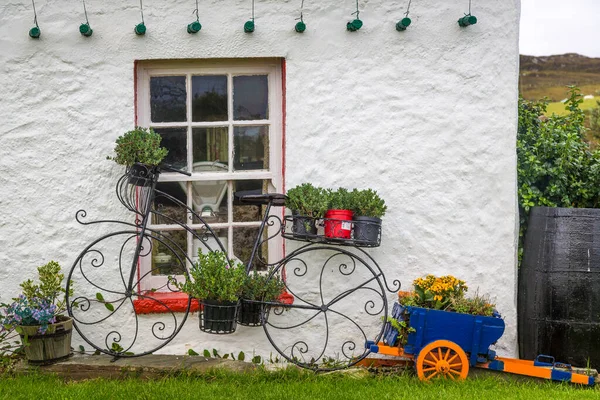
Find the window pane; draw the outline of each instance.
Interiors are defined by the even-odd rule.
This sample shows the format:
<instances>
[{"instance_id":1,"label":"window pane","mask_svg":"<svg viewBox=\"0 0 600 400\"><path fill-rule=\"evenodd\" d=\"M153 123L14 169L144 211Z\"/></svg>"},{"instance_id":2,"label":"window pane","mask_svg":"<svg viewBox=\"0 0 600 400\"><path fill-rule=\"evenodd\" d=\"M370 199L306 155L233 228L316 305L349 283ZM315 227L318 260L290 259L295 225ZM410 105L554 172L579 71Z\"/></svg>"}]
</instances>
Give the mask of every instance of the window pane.
<instances>
[{"instance_id":1,"label":"window pane","mask_svg":"<svg viewBox=\"0 0 600 400\"><path fill-rule=\"evenodd\" d=\"M267 75L258 75L254 76L235 76L233 79L234 120L253 120L268 119L268 82Z\"/></svg>"},{"instance_id":2,"label":"window pane","mask_svg":"<svg viewBox=\"0 0 600 400\"><path fill-rule=\"evenodd\" d=\"M194 232L199 237L193 236L193 248L192 259L194 262L197 260L198 250L200 250L204 253L208 252L209 248L213 251L222 251L218 243L220 242L225 250L227 252L228 242L228 238L227 229L213 229L214 235L207 231L203 230L198 230Z\"/></svg>"},{"instance_id":3,"label":"window pane","mask_svg":"<svg viewBox=\"0 0 600 400\"><path fill-rule=\"evenodd\" d=\"M186 115L186 76L166 76L161 77L150 77L151 119L154 122L184 122L187 120Z\"/></svg>"},{"instance_id":4,"label":"window pane","mask_svg":"<svg viewBox=\"0 0 600 400\"><path fill-rule=\"evenodd\" d=\"M187 170L187 128L153 128L155 132L159 133L162 137L161 146L168 149L168 153L163 161L167 164L171 164L175 168Z\"/></svg>"},{"instance_id":5,"label":"window pane","mask_svg":"<svg viewBox=\"0 0 600 400\"><path fill-rule=\"evenodd\" d=\"M206 171L213 172L227 172L228 156L228 127L211 127L209 128L194 128L192 132L193 136L193 152L194 172L202 172Z\"/></svg>"},{"instance_id":6,"label":"window pane","mask_svg":"<svg viewBox=\"0 0 600 400\"><path fill-rule=\"evenodd\" d=\"M227 76L192 76L192 121L228 121L227 98Z\"/></svg>"},{"instance_id":7,"label":"window pane","mask_svg":"<svg viewBox=\"0 0 600 400\"><path fill-rule=\"evenodd\" d=\"M201 181L191 182L192 192L192 201L194 211L199 214L206 223L227 222L228 215L227 192L227 181L222 180L216 181ZM198 218L194 217L194 223L201 223Z\"/></svg>"},{"instance_id":8,"label":"window pane","mask_svg":"<svg viewBox=\"0 0 600 400\"><path fill-rule=\"evenodd\" d=\"M244 227L242 228L234 228L233 233L233 251L235 256L242 261L246 266L251 257L252 250L260 227ZM264 242L257 250L257 253L254 259L252 267L258 270L262 270L266 269L267 256L268 252L268 243ZM262 238L266 240L266 229Z\"/></svg>"},{"instance_id":9,"label":"window pane","mask_svg":"<svg viewBox=\"0 0 600 400\"><path fill-rule=\"evenodd\" d=\"M187 238L186 231L182 230L180 231L160 231L155 235L161 240L153 239L152 248L152 275L183 275L184 269L186 263L187 243Z\"/></svg>"},{"instance_id":10,"label":"window pane","mask_svg":"<svg viewBox=\"0 0 600 400\"><path fill-rule=\"evenodd\" d=\"M176 223L186 224L187 218L186 220L187 213L185 208L176 202L179 201L185 205L187 203L186 196L186 182L158 182L156 188L156 193L154 201L154 212L152 216L152 223L155 224L178 224Z\"/></svg>"},{"instance_id":11,"label":"window pane","mask_svg":"<svg viewBox=\"0 0 600 400\"><path fill-rule=\"evenodd\" d=\"M233 220L236 222L261 221L263 217L263 206L253 205L248 205L241 202L240 197L247 194L258 194L267 193L267 181L257 180L242 180L240 181L235 181L234 186L235 188L233 202Z\"/></svg>"},{"instance_id":12,"label":"window pane","mask_svg":"<svg viewBox=\"0 0 600 400\"><path fill-rule=\"evenodd\" d=\"M268 126L250 126L246 127L234 127L234 170L249 170L268 169L268 151L269 147Z\"/></svg>"}]
</instances>

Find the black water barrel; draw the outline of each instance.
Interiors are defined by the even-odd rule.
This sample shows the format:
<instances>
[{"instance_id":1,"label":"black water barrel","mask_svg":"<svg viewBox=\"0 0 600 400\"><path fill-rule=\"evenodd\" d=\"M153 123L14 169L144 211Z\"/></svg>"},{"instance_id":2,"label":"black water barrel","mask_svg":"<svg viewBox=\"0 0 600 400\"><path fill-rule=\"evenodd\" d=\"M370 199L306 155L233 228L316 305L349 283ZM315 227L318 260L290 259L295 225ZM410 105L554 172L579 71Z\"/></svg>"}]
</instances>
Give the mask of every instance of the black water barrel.
<instances>
[{"instance_id":1,"label":"black water barrel","mask_svg":"<svg viewBox=\"0 0 600 400\"><path fill-rule=\"evenodd\" d=\"M519 273L518 294L518 329L520 358L533 360L538 354L553 355L556 360L581 367L587 366L588 360L592 368L600 368L600 209L583 209L536 207L531 209L524 247L524 255Z\"/></svg>"}]
</instances>

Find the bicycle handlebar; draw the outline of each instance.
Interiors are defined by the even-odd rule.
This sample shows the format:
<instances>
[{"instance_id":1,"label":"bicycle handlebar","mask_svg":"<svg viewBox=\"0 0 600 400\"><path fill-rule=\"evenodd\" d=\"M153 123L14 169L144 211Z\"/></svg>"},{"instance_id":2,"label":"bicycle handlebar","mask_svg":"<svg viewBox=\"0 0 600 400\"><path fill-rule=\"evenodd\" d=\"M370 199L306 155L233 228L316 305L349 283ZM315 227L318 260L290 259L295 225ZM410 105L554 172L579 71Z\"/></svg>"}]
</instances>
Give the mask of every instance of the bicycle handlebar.
<instances>
[{"instance_id":1,"label":"bicycle handlebar","mask_svg":"<svg viewBox=\"0 0 600 400\"><path fill-rule=\"evenodd\" d=\"M158 167L162 170L179 173L184 175L191 176L192 174L186 171L178 169L175 168L170 165L166 164L162 164Z\"/></svg>"}]
</instances>

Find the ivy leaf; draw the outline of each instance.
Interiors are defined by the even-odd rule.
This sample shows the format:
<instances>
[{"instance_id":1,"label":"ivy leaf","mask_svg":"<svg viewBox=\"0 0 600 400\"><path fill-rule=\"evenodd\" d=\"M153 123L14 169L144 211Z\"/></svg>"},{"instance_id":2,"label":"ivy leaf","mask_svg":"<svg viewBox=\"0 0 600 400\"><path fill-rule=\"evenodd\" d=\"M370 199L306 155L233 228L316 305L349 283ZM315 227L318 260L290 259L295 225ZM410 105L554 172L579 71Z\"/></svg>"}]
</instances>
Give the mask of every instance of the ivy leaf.
<instances>
[{"instance_id":1,"label":"ivy leaf","mask_svg":"<svg viewBox=\"0 0 600 400\"><path fill-rule=\"evenodd\" d=\"M239 355L238 353L238 360L240 361L244 361L245 359L245 355L243 351L240 351Z\"/></svg>"},{"instance_id":2,"label":"ivy leaf","mask_svg":"<svg viewBox=\"0 0 600 400\"><path fill-rule=\"evenodd\" d=\"M199 354L192 349L189 349L188 351L188 355L193 356L198 356Z\"/></svg>"},{"instance_id":3,"label":"ivy leaf","mask_svg":"<svg viewBox=\"0 0 600 400\"><path fill-rule=\"evenodd\" d=\"M99 302L103 302L105 301L102 294L99 292L96 293L96 298Z\"/></svg>"},{"instance_id":4,"label":"ivy leaf","mask_svg":"<svg viewBox=\"0 0 600 400\"><path fill-rule=\"evenodd\" d=\"M107 309L112 312L114 311L114 306L110 303L104 303L104 304L106 308Z\"/></svg>"},{"instance_id":5,"label":"ivy leaf","mask_svg":"<svg viewBox=\"0 0 600 400\"><path fill-rule=\"evenodd\" d=\"M207 358L211 358L211 354L209 350L205 349L203 352L204 357Z\"/></svg>"},{"instance_id":6,"label":"ivy leaf","mask_svg":"<svg viewBox=\"0 0 600 400\"><path fill-rule=\"evenodd\" d=\"M84 346L80 345L79 346L78 348L80 353L83 354L85 353L85 349Z\"/></svg>"}]
</instances>

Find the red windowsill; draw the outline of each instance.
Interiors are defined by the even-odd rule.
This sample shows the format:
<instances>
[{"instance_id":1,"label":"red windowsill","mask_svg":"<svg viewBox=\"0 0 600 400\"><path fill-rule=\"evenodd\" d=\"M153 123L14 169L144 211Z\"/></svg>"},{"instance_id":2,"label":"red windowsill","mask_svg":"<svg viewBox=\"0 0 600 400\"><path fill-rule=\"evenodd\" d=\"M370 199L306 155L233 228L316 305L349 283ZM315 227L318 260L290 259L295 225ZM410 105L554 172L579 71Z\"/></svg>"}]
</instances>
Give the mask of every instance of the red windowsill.
<instances>
[{"instance_id":1,"label":"red windowsill","mask_svg":"<svg viewBox=\"0 0 600 400\"><path fill-rule=\"evenodd\" d=\"M185 294L181 293L146 292L145 296L153 298L161 302L160 303L150 299L139 299L133 301L134 308L137 314L166 313L171 312L186 312L189 297ZM284 291L278 299L281 303L289 305L293 304L295 298L290 294ZM190 309L190 312L200 311L201 307L197 299L193 299Z\"/></svg>"}]
</instances>

